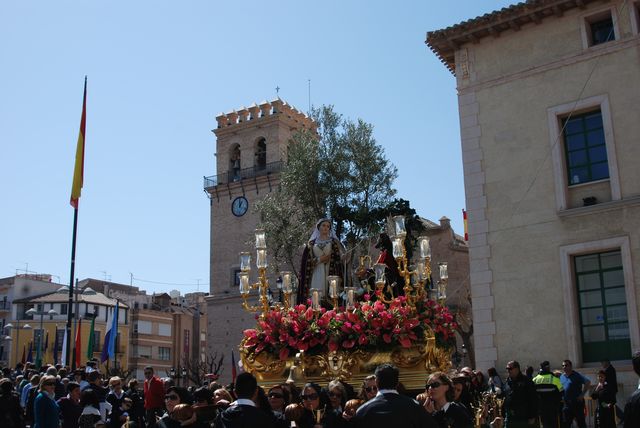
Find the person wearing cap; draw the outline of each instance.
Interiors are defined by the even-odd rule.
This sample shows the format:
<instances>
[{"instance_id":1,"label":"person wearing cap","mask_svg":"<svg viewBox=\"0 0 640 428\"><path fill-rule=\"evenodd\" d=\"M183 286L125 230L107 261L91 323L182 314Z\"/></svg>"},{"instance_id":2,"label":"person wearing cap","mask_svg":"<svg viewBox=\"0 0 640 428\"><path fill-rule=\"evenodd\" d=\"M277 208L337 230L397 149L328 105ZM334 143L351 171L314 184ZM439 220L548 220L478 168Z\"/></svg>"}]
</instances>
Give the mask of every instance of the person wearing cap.
<instances>
[{"instance_id":1,"label":"person wearing cap","mask_svg":"<svg viewBox=\"0 0 640 428\"><path fill-rule=\"evenodd\" d=\"M529 427L535 424L537 417L537 400L534 383L521 372L519 363L516 361L508 361L506 368L508 375L506 389L505 393L506 397L504 402L505 428L510 428Z\"/></svg>"},{"instance_id":2,"label":"person wearing cap","mask_svg":"<svg viewBox=\"0 0 640 428\"><path fill-rule=\"evenodd\" d=\"M533 379L538 397L538 404L540 421L543 428L558 428L560 424L560 413L563 388L559 378L555 376L551 371L549 361L543 361L540 365L539 373Z\"/></svg>"}]
</instances>

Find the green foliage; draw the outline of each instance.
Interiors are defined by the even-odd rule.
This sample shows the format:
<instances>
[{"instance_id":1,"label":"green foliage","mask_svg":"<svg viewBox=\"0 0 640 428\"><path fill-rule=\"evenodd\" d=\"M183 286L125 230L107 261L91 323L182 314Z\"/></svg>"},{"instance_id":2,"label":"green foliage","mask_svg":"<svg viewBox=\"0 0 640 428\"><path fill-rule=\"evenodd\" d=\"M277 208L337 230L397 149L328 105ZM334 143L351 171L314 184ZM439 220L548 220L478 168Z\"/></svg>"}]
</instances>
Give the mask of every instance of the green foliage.
<instances>
[{"instance_id":1,"label":"green foliage","mask_svg":"<svg viewBox=\"0 0 640 428\"><path fill-rule=\"evenodd\" d=\"M277 264L286 263L296 272L297 268L294 262L301 246L305 243L317 219L328 216L333 220L336 233L349 249L353 248L363 240L379 231L382 223L373 213L380 212L392 201L395 191L392 186L398 171L388 160L373 136L373 126L360 119L353 121L333 111L333 106L323 106L312 111L311 115L317 126L317 132L300 132L295 134L288 150L287 161L281 173L280 189L267 197L257 205L268 240Z\"/></svg>"}]
</instances>

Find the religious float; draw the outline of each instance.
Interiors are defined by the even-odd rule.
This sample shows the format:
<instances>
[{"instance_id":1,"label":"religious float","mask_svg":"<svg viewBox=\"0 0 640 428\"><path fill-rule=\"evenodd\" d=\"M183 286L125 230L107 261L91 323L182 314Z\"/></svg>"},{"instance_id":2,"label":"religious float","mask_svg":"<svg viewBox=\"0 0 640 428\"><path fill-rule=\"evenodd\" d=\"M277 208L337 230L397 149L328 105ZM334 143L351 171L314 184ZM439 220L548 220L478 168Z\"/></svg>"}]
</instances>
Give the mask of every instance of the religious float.
<instances>
[{"instance_id":1,"label":"religious float","mask_svg":"<svg viewBox=\"0 0 640 428\"><path fill-rule=\"evenodd\" d=\"M258 282L250 283L251 254L240 253L240 288L244 309L256 313L256 328L245 330L240 347L240 355L244 369L254 374L263 386L282 382L288 378L299 384L311 381L325 383L333 379L339 379L356 385L373 372L380 363L391 363L400 368L401 381L406 388L412 390L424 389L424 383L428 374L435 371L447 371L451 366L451 356L455 348L455 319L444 304L448 275L446 262L438 262L439 280L435 285L431 280L431 253L428 237L418 238L419 257L410 265L405 247L406 233L403 216L394 217L395 235L390 241L390 249L397 264L396 279L392 284L386 276L390 276L389 266L379 263L372 265L369 256L360 257L360 265L356 273L362 280L358 287L343 287L339 275L326 276L326 290L309 289L309 299L298 304L291 304L295 278L290 272L281 272L283 300L275 304L271 303L267 272L267 250L264 230L256 230L256 265L258 272ZM257 305L249 305L251 290L258 290ZM365 272L371 272L370 282L366 280Z\"/></svg>"}]
</instances>

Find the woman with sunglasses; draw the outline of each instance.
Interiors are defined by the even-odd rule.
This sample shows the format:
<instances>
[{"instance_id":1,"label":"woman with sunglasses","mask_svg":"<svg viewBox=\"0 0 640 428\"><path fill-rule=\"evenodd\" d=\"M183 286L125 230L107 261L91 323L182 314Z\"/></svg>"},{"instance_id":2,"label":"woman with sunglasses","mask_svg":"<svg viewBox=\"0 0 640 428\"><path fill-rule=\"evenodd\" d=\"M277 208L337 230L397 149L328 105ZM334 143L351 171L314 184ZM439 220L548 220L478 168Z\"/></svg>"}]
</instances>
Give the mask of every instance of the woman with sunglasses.
<instances>
[{"instance_id":1,"label":"woman with sunglasses","mask_svg":"<svg viewBox=\"0 0 640 428\"><path fill-rule=\"evenodd\" d=\"M347 421L342 416L343 411L348 397L347 391L344 385L339 380L333 380L328 384L327 389L329 401L329 405L325 411L324 420L324 428L340 428L347 425Z\"/></svg>"},{"instance_id":2,"label":"woman with sunglasses","mask_svg":"<svg viewBox=\"0 0 640 428\"><path fill-rule=\"evenodd\" d=\"M271 410L277 421L277 427L288 427L289 425L286 420L285 415L285 408L290 403L289 392L283 385L275 385L269 389L267 394L268 400Z\"/></svg>"},{"instance_id":3,"label":"woman with sunglasses","mask_svg":"<svg viewBox=\"0 0 640 428\"><path fill-rule=\"evenodd\" d=\"M370 400L374 398L377 394L378 390L375 379L375 375L369 375L364 379L359 393L357 397L365 402Z\"/></svg>"},{"instance_id":4,"label":"woman with sunglasses","mask_svg":"<svg viewBox=\"0 0 640 428\"><path fill-rule=\"evenodd\" d=\"M47 375L41 378L39 386L39 391L34 401L34 428L58 428L60 423L59 416L59 407L55 400L55 395L56 377Z\"/></svg>"},{"instance_id":5,"label":"woman with sunglasses","mask_svg":"<svg viewBox=\"0 0 640 428\"><path fill-rule=\"evenodd\" d=\"M295 421L298 428L324 428L323 424L325 416L325 410L327 406L327 402L320 386L315 383L307 383L302 390L301 399L301 404L287 406L286 411L286 418L290 421Z\"/></svg>"},{"instance_id":6,"label":"woman with sunglasses","mask_svg":"<svg viewBox=\"0 0 640 428\"><path fill-rule=\"evenodd\" d=\"M168 388L165 397L165 404L166 412L158 422L157 425L158 428L177 428L181 426L181 421L174 417L173 413L175 408L178 404L185 404L192 405L192 400L191 395L186 388L173 386Z\"/></svg>"},{"instance_id":7,"label":"woman with sunglasses","mask_svg":"<svg viewBox=\"0 0 640 428\"><path fill-rule=\"evenodd\" d=\"M454 396L454 390L452 382L445 373L440 372L436 372L430 375L425 386L427 398L423 406L427 412L432 415L439 427L444 428L473 428L473 421L470 415L463 406L453 402Z\"/></svg>"}]
</instances>

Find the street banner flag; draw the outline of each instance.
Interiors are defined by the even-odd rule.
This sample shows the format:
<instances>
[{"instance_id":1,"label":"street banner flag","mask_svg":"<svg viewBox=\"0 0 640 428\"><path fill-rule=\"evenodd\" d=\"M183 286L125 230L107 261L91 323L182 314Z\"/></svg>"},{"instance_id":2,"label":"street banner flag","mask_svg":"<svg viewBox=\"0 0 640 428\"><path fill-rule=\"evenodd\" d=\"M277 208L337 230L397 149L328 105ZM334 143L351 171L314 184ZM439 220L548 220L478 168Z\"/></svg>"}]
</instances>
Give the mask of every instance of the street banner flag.
<instances>
[{"instance_id":1,"label":"street banner flag","mask_svg":"<svg viewBox=\"0 0 640 428\"><path fill-rule=\"evenodd\" d=\"M22 355L21 362L23 365L26 363L26 345L23 345L23 351Z\"/></svg>"},{"instance_id":2,"label":"street banner flag","mask_svg":"<svg viewBox=\"0 0 640 428\"><path fill-rule=\"evenodd\" d=\"M76 209L78 209L79 199L81 195L81 190L83 186L84 156L85 140L86 118L86 107L87 85L87 79L85 75L82 113L79 133L76 151L74 172L71 191L70 204Z\"/></svg>"},{"instance_id":3,"label":"street banner flag","mask_svg":"<svg viewBox=\"0 0 640 428\"><path fill-rule=\"evenodd\" d=\"M56 328L56 333L54 336L53 353L53 357L54 365L58 364L58 355L59 351L58 347L58 343L57 326Z\"/></svg>"},{"instance_id":4,"label":"street banner flag","mask_svg":"<svg viewBox=\"0 0 640 428\"><path fill-rule=\"evenodd\" d=\"M95 322L96 314L94 314L91 323L88 341L87 356L89 360L93 358L94 349L95 345L95 337L94 339L95 333Z\"/></svg>"},{"instance_id":5,"label":"street banner flag","mask_svg":"<svg viewBox=\"0 0 640 428\"><path fill-rule=\"evenodd\" d=\"M81 324L81 318L79 318L78 321L75 342L75 357L76 365L80 367L82 359L81 337L81 333L82 329Z\"/></svg>"},{"instance_id":6,"label":"street banner flag","mask_svg":"<svg viewBox=\"0 0 640 428\"><path fill-rule=\"evenodd\" d=\"M26 361L29 362L33 362L33 352L32 342L29 342L29 346L28 350L27 357Z\"/></svg>"},{"instance_id":7,"label":"street banner flag","mask_svg":"<svg viewBox=\"0 0 640 428\"><path fill-rule=\"evenodd\" d=\"M68 339L68 329L65 328L63 339L61 354L61 364L63 367L67 365L66 354L67 345Z\"/></svg>"},{"instance_id":8,"label":"street banner flag","mask_svg":"<svg viewBox=\"0 0 640 428\"><path fill-rule=\"evenodd\" d=\"M464 239L467 243L468 241L468 223L467 214L466 210L462 209L463 215L464 233Z\"/></svg>"},{"instance_id":9,"label":"street banner flag","mask_svg":"<svg viewBox=\"0 0 640 428\"><path fill-rule=\"evenodd\" d=\"M232 349L231 361L232 367L231 371L232 379L232 383L236 384L235 383L235 382L237 374L237 369L236 365L235 356L233 351Z\"/></svg>"},{"instance_id":10,"label":"street banner flag","mask_svg":"<svg viewBox=\"0 0 640 428\"><path fill-rule=\"evenodd\" d=\"M107 330L105 334L104 343L101 356L101 362L103 363L115 355L115 343L117 334L118 324L118 303L116 300L116 304L114 309L111 313L107 323Z\"/></svg>"}]
</instances>

